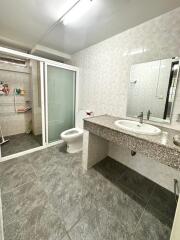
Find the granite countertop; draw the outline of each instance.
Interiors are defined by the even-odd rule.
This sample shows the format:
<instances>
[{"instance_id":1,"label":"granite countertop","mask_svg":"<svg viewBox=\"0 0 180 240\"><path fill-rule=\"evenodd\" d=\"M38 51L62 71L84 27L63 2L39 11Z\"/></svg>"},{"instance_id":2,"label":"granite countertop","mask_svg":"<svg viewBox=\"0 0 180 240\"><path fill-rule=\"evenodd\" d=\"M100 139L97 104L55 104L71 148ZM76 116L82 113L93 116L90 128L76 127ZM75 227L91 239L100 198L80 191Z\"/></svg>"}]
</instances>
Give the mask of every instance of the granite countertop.
<instances>
[{"instance_id":1,"label":"granite countertop","mask_svg":"<svg viewBox=\"0 0 180 240\"><path fill-rule=\"evenodd\" d=\"M143 153L147 156L152 157L156 160L160 161L162 163L172 167L180 171L180 148L173 143L173 139L174 135L180 134L180 131L175 130L168 128L157 126L162 130L161 134L153 136L149 135L138 134L125 130L119 128L113 123L117 120L122 119L120 118L107 115L102 115L100 116L92 117L84 119L84 129L108 140L120 145L125 145L131 150Z\"/></svg>"}]
</instances>

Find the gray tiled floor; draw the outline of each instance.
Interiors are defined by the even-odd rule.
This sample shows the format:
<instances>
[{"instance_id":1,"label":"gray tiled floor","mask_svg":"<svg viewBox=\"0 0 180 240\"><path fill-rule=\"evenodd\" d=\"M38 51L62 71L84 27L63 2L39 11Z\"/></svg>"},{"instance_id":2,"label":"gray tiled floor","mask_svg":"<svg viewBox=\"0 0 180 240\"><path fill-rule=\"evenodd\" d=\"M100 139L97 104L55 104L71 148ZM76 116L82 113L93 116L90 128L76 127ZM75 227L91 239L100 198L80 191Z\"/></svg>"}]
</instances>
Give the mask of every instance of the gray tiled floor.
<instances>
[{"instance_id":1,"label":"gray tiled floor","mask_svg":"<svg viewBox=\"0 0 180 240\"><path fill-rule=\"evenodd\" d=\"M11 136L5 137L5 139L9 139L9 141L2 145L1 152L3 157L6 156L20 152L34 148L38 147L42 145L42 136L40 135L34 136L36 135L23 133L21 134L13 135Z\"/></svg>"},{"instance_id":2,"label":"gray tiled floor","mask_svg":"<svg viewBox=\"0 0 180 240\"><path fill-rule=\"evenodd\" d=\"M102 161L86 173L83 173L81 166L81 154L74 154L70 155L66 153L60 152L59 147L56 146L37 152L6 162L0 164L0 186L2 190L2 197L4 228L5 240L114 240L169 240L170 233L176 205L173 194L167 191L140 175L113 160L109 158Z\"/></svg>"}]
</instances>

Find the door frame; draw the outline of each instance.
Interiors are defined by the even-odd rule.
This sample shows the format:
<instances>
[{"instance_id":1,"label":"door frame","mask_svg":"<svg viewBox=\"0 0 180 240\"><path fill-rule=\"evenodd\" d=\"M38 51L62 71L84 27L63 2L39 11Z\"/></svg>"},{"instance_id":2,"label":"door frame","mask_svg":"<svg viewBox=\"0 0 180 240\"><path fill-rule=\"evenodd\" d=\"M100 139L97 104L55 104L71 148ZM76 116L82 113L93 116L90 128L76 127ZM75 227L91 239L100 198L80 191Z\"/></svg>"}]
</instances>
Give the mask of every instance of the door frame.
<instances>
[{"instance_id":1,"label":"door frame","mask_svg":"<svg viewBox=\"0 0 180 240\"><path fill-rule=\"evenodd\" d=\"M48 59L40 57L30 54L22 52L7 48L3 47L0 47L0 53L9 54L10 54L16 57L20 57L26 59L36 60L36 61L40 62L40 73L41 93L41 105L42 125L42 146L41 146L27 150L13 154L6 156L2 157L1 152L1 146L0 149L0 162L2 162L10 160L24 155L38 151L57 144L62 143L62 140L57 141L52 143L49 143L45 140L47 139L46 134L46 128L47 124L46 119L46 114L47 109L45 105L46 101L46 94L47 94L45 90L45 80L47 72L47 68L44 66L50 65L77 72L76 73L76 87L75 92L76 96L75 101L76 104L75 109L75 125L76 123L76 118L78 110L79 100L78 101L79 91L79 68L78 68L74 66L58 62Z\"/></svg>"}]
</instances>

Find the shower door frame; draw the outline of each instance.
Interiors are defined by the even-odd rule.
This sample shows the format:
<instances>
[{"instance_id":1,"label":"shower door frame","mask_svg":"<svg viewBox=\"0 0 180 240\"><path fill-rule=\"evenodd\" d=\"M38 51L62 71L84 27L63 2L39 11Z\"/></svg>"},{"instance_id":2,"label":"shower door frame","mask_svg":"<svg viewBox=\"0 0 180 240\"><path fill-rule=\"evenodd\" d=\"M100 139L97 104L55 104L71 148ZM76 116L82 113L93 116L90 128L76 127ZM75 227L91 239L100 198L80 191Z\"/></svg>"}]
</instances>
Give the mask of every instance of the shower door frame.
<instances>
[{"instance_id":1,"label":"shower door frame","mask_svg":"<svg viewBox=\"0 0 180 240\"><path fill-rule=\"evenodd\" d=\"M21 57L27 59L35 60L39 62L40 64L40 73L41 93L41 106L42 126L42 146L41 146L27 150L2 157L1 154L1 146L0 149L0 162L2 162L10 160L24 155L38 151L57 144L62 143L62 140L57 141L52 143L48 143L46 128L47 124L47 117L46 119L47 113L47 91L46 93L47 87L46 88L45 85L47 81L47 65L49 65L57 67L68 70L74 71L76 74L75 83L76 81L75 88L75 127L76 125L76 118L78 110L78 106L79 100L78 102L79 90L79 68L78 68L74 66L58 62L48 59L30 54L25 53L15 50L4 47L0 47L0 53L9 54L10 54L17 57Z\"/></svg>"},{"instance_id":2,"label":"shower door frame","mask_svg":"<svg viewBox=\"0 0 180 240\"><path fill-rule=\"evenodd\" d=\"M48 83L47 70L48 66L51 66L75 72L75 78L74 101L75 102L74 107L74 122L76 127L76 120L78 109L79 104L78 103L78 98L79 80L79 69L73 66L69 65L63 66L63 68L61 63L53 63L45 62L44 66L45 66L45 102L45 130L46 128L45 135L45 141L47 146L51 146L59 144L63 142L61 139L57 140L53 142L49 142L48 139L48 130L49 132L48 125L48 86L47 81Z\"/></svg>"}]
</instances>

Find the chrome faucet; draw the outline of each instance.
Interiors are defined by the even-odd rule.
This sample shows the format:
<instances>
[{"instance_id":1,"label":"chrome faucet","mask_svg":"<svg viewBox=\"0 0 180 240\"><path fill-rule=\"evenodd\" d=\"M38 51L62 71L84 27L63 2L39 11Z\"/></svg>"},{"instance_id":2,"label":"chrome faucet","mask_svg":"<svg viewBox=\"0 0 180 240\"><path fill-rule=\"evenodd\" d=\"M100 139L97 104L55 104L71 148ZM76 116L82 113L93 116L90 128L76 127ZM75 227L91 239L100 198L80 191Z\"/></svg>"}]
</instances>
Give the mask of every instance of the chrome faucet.
<instances>
[{"instance_id":1,"label":"chrome faucet","mask_svg":"<svg viewBox=\"0 0 180 240\"><path fill-rule=\"evenodd\" d=\"M143 112L141 112L139 116L136 116L139 118L139 122L142 124L143 124Z\"/></svg>"},{"instance_id":2,"label":"chrome faucet","mask_svg":"<svg viewBox=\"0 0 180 240\"><path fill-rule=\"evenodd\" d=\"M148 110L147 115L147 120L150 120L150 115L152 114L150 110Z\"/></svg>"}]
</instances>

